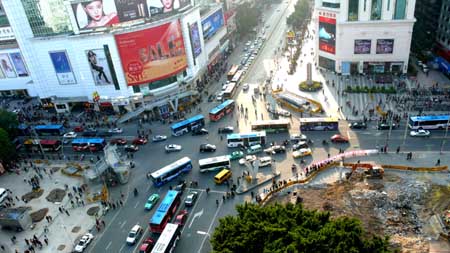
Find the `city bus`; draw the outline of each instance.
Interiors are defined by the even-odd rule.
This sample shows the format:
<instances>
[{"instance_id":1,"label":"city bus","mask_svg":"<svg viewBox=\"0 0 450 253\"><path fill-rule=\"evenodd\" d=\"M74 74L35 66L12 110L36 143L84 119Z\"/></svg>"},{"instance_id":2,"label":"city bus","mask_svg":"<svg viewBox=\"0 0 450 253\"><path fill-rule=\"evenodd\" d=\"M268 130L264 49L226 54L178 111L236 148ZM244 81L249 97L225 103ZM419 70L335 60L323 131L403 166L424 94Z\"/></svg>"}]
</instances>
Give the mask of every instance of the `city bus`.
<instances>
[{"instance_id":1,"label":"city bus","mask_svg":"<svg viewBox=\"0 0 450 253\"><path fill-rule=\"evenodd\" d=\"M240 70L239 71L238 70L232 79L231 82L233 82L237 84L238 84L243 74L243 72L244 71Z\"/></svg>"},{"instance_id":2,"label":"city bus","mask_svg":"<svg viewBox=\"0 0 450 253\"><path fill-rule=\"evenodd\" d=\"M215 171L225 169L230 169L230 159L228 155L224 155L226 156L220 156L203 159L199 159L199 164L200 172L204 172Z\"/></svg>"},{"instance_id":3,"label":"city bus","mask_svg":"<svg viewBox=\"0 0 450 253\"><path fill-rule=\"evenodd\" d=\"M57 125L38 125L34 127L35 133L41 136L46 136L44 135L51 136L56 136L63 135L64 133L64 129L63 125L55 124Z\"/></svg>"},{"instance_id":4,"label":"city bus","mask_svg":"<svg viewBox=\"0 0 450 253\"><path fill-rule=\"evenodd\" d=\"M151 173L151 177L155 187L160 187L166 183L174 179L183 173L187 173L191 171L192 169L192 163L190 158L188 157L184 157L166 166L155 172Z\"/></svg>"},{"instance_id":5,"label":"city bus","mask_svg":"<svg viewBox=\"0 0 450 253\"><path fill-rule=\"evenodd\" d=\"M236 73L239 69L239 66L237 65L232 65L227 75L227 79L230 80L232 80Z\"/></svg>"},{"instance_id":6,"label":"city bus","mask_svg":"<svg viewBox=\"0 0 450 253\"><path fill-rule=\"evenodd\" d=\"M164 198L151 218L149 224L151 232L156 233L161 233L164 229L175 213L180 204L180 195L181 195L178 191L174 190L169 190Z\"/></svg>"},{"instance_id":7,"label":"city bus","mask_svg":"<svg viewBox=\"0 0 450 253\"><path fill-rule=\"evenodd\" d=\"M235 92L237 89L237 83L233 82L232 82L228 84L224 92L223 93L223 97L229 99L233 97Z\"/></svg>"},{"instance_id":8,"label":"city bus","mask_svg":"<svg viewBox=\"0 0 450 253\"><path fill-rule=\"evenodd\" d=\"M72 147L74 151L88 151L95 152L103 150L106 145L106 143L105 139L101 138L77 138L72 141Z\"/></svg>"},{"instance_id":9,"label":"city bus","mask_svg":"<svg viewBox=\"0 0 450 253\"><path fill-rule=\"evenodd\" d=\"M259 144L260 145L264 145L266 141L266 132L264 131L258 131L260 132L242 133L238 133L228 134L227 137L227 146L231 148L236 147L243 146L247 146L247 147Z\"/></svg>"},{"instance_id":10,"label":"city bus","mask_svg":"<svg viewBox=\"0 0 450 253\"><path fill-rule=\"evenodd\" d=\"M58 140L40 140L40 144L43 150L43 151L48 152L56 152L60 150L62 146L62 142Z\"/></svg>"},{"instance_id":11,"label":"city bus","mask_svg":"<svg viewBox=\"0 0 450 253\"><path fill-rule=\"evenodd\" d=\"M300 131L323 131L338 130L338 118L334 117L323 117L321 118L301 118L299 119L300 125Z\"/></svg>"},{"instance_id":12,"label":"city bus","mask_svg":"<svg viewBox=\"0 0 450 253\"><path fill-rule=\"evenodd\" d=\"M170 223L168 223L162 232L151 252L152 253L168 253L173 252L180 237L181 232L180 231L180 226L176 224Z\"/></svg>"},{"instance_id":13,"label":"city bus","mask_svg":"<svg viewBox=\"0 0 450 253\"><path fill-rule=\"evenodd\" d=\"M193 130L197 128L201 128L205 125L204 116L200 114L190 118L174 124L171 127L171 131L173 136L180 136Z\"/></svg>"},{"instance_id":14,"label":"city bus","mask_svg":"<svg viewBox=\"0 0 450 253\"><path fill-rule=\"evenodd\" d=\"M36 152L40 151L40 146L39 148L40 140L38 139L28 139L24 141L24 146L26 151L31 152Z\"/></svg>"},{"instance_id":15,"label":"city bus","mask_svg":"<svg viewBox=\"0 0 450 253\"><path fill-rule=\"evenodd\" d=\"M235 104L234 100L226 100L221 104L214 108L209 112L209 117L211 121L217 121L219 120L226 115L231 113L234 110Z\"/></svg>"},{"instance_id":16,"label":"city bus","mask_svg":"<svg viewBox=\"0 0 450 253\"><path fill-rule=\"evenodd\" d=\"M413 116L409 118L408 127L415 130L420 129L434 130L435 129L444 129L450 127L450 115L438 115L436 116Z\"/></svg>"},{"instance_id":17,"label":"city bus","mask_svg":"<svg viewBox=\"0 0 450 253\"><path fill-rule=\"evenodd\" d=\"M260 120L256 121L251 124L251 130L254 131L260 131L264 130L267 133L273 133L286 132L289 130L290 126L290 121L286 119L279 119L277 120Z\"/></svg>"}]
</instances>

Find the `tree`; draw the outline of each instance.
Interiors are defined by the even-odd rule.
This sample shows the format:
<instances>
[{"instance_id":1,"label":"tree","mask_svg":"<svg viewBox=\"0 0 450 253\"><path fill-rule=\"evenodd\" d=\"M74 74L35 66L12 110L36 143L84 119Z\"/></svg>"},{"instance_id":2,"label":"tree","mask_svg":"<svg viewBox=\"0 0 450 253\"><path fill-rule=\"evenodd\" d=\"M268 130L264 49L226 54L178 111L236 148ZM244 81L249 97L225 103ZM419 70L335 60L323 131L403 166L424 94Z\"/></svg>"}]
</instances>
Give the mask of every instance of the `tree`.
<instances>
[{"instance_id":1,"label":"tree","mask_svg":"<svg viewBox=\"0 0 450 253\"><path fill-rule=\"evenodd\" d=\"M2 128L0 128L0 160L3 164L5 167L9 167L9 163L11 163L16 157L16 152L15 148L11 142L8 133Z\"/></svg>"},{"instance_id":2,"label":"tree","mask_svg":"<svg viewBox=\"0 0 450 253\"><path fill-rule=\"evenodd\" d=\"M299 29L304 25L306 20L309 19L311 13L310 4L308 0L299 0L294 7L294 11L287 19L287 24L295 28L295 29Z\"/></svg>"},{"instance_id":3,"label":"tree","mask_svg":"<svg viewBox=\"0 0 450 253\"><path fill-rule=\"evenodd\" d=\"M14 136L17 130L17 128L19 124L16 114L2 109L0 109L0 128L4 129L11 137Z\"/></svg>"},{"instance_id":4,"label":"tree","mask_svg":"<svg viewBox=\"0 0 450 253\"><path fill-rule=\"evenodd\" d=\"M215 230L211 240L214 252L346 252L391 252L388 248L388 237L383 238L376 236L368 236L362 227L360 221L354 218L342 217L331 220L329 212L323 212L307 210L300 204L295 205L290 203L286 205L275 204L263 207L258 205L245 203L236 207L238 213L237 216L227 216L219 220L220 224Z\"/></svg>"},{"instance_id":5,"label":"tree","mask_svg":"<svg viewBox=\"0 0 450 253\"><path fill-rule=\"evenodd\" d=\"M263 8L259 8L252 6L249 2L245 2L237 8L236 18L237 22L237 29L238 33L244 36L252 32L253 28L257 26L259 18L261 14L260 10Z\"/></svg>"}]
</instances>

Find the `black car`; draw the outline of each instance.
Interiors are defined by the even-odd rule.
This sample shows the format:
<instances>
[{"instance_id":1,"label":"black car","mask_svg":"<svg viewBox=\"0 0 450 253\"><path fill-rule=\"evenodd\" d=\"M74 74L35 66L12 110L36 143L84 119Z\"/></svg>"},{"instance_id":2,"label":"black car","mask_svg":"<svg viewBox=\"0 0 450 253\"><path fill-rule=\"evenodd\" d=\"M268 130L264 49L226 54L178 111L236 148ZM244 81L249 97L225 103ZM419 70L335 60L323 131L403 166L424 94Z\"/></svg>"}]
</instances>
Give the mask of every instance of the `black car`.
<instances>
[{"instance_id":1,"label":"black car","mask_svg":"<svg viewBox=\"0 0 450 253\"><path fill-rule=\"evenodd\" d=\"M137 152L139 149L139 147L135 145L125 145L124 150L127 152Z\"/></svg>"},{"instance_id":2,"label":"black car","mask_svg":"<svg viewBox=\"0 0 450 253\"><path fill-rule=\"evenodd\" d=\"M381 123L377 126L378 131L379 130L389 130L390 128L390 124L386 123L387 122L383 122ZM392 123L392 129L394 129L398 127L400 126L394 123Z\"/></svg>"},{"instance_id":3,"label":"black car","mask_svg":"<svg viewBox=\"0 0 450 253\"><path fill-rule=\"evenodd\" d=\"M201 144L200 147L200 152L215 152L216 150L216 146L211 144Z\"/></svg>"},{"instance_id":4,"label":"black car","mask_svg":"<svg viewBox=\"0 0 450 253\"><path fill-rule=\"evenodd\" d=\"M226 127L222 127L218 129L218 133L220 134L222 133L224 134L233 133L234 129L232 126L228 126Z\"/></svg>"},{"instance_id":5,"label":"black car","mask_svg":"<svg viewBox=\"0 0 450 253\"><path fill-rule=\"evenodd\" d=\"M97 135L99 137L111 137L112 135L113 134L107 131L100 131L102 132L98 132Z\"/></svg>"},{"instance_id":6,"label":"black car","mask_svg":"<svg viewBox=\"0 0 450 253\"><path fill-rule=\"evenodd\" d=\"M84 131L82 134L82 136L87 137L94 137L98 134L97 133L96 131Z\"/></svg>"},{"instance_id":7,"label":"black car","mask_svg":"<svg viewBox=\"0 0 450 253\"><path fill-rule=\"evenodd\" d=\"M202 129L197 129L193 131L192 135L194 136L199 135L204 135L208 134L208 130L204 128L200 128Z\"/></svg>"},{"instance_id":8,"label":"black car","mask_svg":"<svg viewBox=\"0 0 450 253\"><path fill-rule=\"evenodd\" d=\"M354 122L349 124L349 127L353 129L366 129L367 127L366 123L361 121L357 121L359 122Z\"/></svg>"}]
</instances>

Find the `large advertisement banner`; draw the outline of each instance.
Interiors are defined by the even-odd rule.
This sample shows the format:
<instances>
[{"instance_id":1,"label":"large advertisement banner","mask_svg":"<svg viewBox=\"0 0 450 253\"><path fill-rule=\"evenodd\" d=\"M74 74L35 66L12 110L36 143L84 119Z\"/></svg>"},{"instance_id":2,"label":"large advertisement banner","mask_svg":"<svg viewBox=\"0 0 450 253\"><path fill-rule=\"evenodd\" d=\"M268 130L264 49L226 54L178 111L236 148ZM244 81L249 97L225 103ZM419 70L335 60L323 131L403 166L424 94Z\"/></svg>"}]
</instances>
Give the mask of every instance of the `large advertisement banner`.
<instances>
[{"instance_id":1,"label":"large advertisement banner","mask_svg":"<svg viewBox=\"0 0 450 253\"><path fill-rule=\"evenodd\" d=\"M29 75L28 71L22 57L20 52L9 53L12 62L14 66L19 77L25 77Z\"/></svg>"},{"instance_id":2,"label":"large advertisement banner","mask_svg":"<svg viewBox=\"0 0 450 253\"><path fill-rule=\"evenodd\" d=\"M371 48L371 40L367 40L361 39L363 40L355 40L354 43L354 54L370 54Z\"/></svg>"},{"instance_id":3,"label":"large advertisement banner","mask_svg":"<svg viewBox=\"0 0 450 253\"><path fill-rule=\"evenodd\" d=\"M17 77L16 73L10 60L8 56L8 54L4 53L2 54L0 54L0 65L5 75L9 78L13 78Z\"/></svg>"},{"instance_id":4,"label":"large advertisement banner","mask_svg":"<svg viewBox=\"0 0 450 253\"><path fill-rule=\"evenodd\" d=\"M204 40L206 41L213 37L218 30L224 26L224 19L222 9L219 9L219 10L212 14L208 17L202 21L202 27Z\"/></svg>"},{"instance_id":5,"label":"large advertisement banner","mask_svg":"<svg viewBox=\"0 0 450 253\"><path fill-rule=\"evenodd\" d=\"M196 21L195 23L191 24L189 30L190 30L190 34L192 49L194 57L194 58L200 55L202 50L201 46L200 35L199 31L198 24Z\"/></svg>"},{"instance_id":6,"label":"large advertisement banner","mask_svg":"<svg viewBox=\"0 0 450 253\"><path fill-rule=\"evenodd\" d=\"M182 11L188 6L190 6L190 0L147 0L146 2L147 4L149 16L152 17L162 14L163 14Z\"/></svg>"},{"instance_id":7,"label":"large advertisement banner","mask_svg":"<svg viewBox=\"0 0 450 253\"><path fill-rule=\"evenodd\" d=\"M108 60L105 54L105 53L104 49L92 49L86 51L87 58L89 63L94 80L96 85L108 85L112 84L112 78L111 71L108 65Z\"/></svg>"},{"instance_id":8,"label":"large advertisement banner","mask_svg":"<svg viewBox=\"0 0 450 253\"><path fill-rule=\"evenodd\" d=\"M54 67L58 80L61 85L70 84L76 84L76 80L69 61L66 51L55 51L53 52L49 52L50 57Z\"/></svg>"},{"instance_id":9,"label":"large advertisement banner","mask_svg":"<svg viewBox=\"0 0 450 253\"><path fill-rule=\"evenodd\" d=\"M336 19L327 17L319 16L319 49L322 51L329 52L327 53L335 54L336 29Z\"/></svg>"},{"instance_id":10,"label":"large advertisement banner","mask_svg":"<svg viewBox=\"0 0 450 253\"><path fill-rule=\"evenodd\" d=\"M394 39L378 39L377 42L376 50L376 54L392 54L393 52L394 43Z\"/></svg>"},{"instance_id":11,"label":"large advertisement banner","mask_svg":"<svg viewBox=\"0 0 450 253\"><path fill-rule=\"evenodd\" d=\"M74 15L80 30L93 29L101 27L107 27L119 23L119 18L117 14L116 6L114 0L94 0L90 1L84 1L76 3L71 4Z\"/></svg>"},{"instance_id":12,"label":"large advertisement banner","mask_svg":"<svg viewBox=\"0 0 450 253\"><path fill-rule=\"evenodd\" d=\"M115 0L119 18L120 23L121 22L126 22L135 20L142 19L149 16L148 15L146 1L147 0Z\"/></svg>"},{"instance_id":13,"label":"large advertisement banner","mask_svg":"<svg viewBox=\"0 0 450 253\"><path fill-rule=\"evenodd\" d=\"M137 85L159 80L166 78L186 69L187 65L186 53L181 30L181 26L178 20L158 26L139 31L115 35L117 45L128 85Z\"/></svg>"}]
</instances>

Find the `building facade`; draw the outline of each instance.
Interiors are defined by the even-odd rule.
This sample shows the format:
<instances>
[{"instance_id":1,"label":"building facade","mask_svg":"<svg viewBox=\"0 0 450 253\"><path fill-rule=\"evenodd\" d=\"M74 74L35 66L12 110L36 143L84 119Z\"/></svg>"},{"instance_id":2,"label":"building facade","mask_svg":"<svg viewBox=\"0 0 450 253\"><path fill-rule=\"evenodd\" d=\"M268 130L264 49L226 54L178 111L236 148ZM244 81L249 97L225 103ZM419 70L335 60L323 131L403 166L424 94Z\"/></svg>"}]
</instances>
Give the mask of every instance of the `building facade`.
<instances>
[{"instance_id":1,"label":"building facade","mask_svg":"<svg viewBox=\"0 0 450 253\"><path fill-rule=\"evenodd\" d=\"M416 1L415 12L415 17L417 21L414 26L411 50L415 53L420 54L424 53L424 51L432 51L436 44L437 29L439 21L439 19L435 18L440 16L442 4L442 0L424 0L420 1Z\"/></svg>"},{"instance_id":2,"label":"building facade","mask_svg":"<svg viewBox=\"0 0 450 253\"><path fill-rule=\"evenodd\" d=\"M316 40L316 61L320 67L345 75L361 73L367 74L388 73L407 73L412 33L415 21L414 14L415 0L316 0L314 13L315 27L317 33Z\"/></svg>"},{"instance_id":3,"label":"building facade","mask_svg":"<svg viewBox=\"0 0 450 253\"><path fill-rule=\"evenodd\" d=\"M442 0L442 4L437 29L436 39L438 43L437 54L445 60L445 63L441 64L441 68L445 66L442 70L447 74L450 75L450 0Z\"/></svg>"},{"instance_id":4,"label":"building facade","mask_svg":"<svg viewBox=\"0 0 450 253\"><path fill-rule=\"evenodd\" d=\"M36 96L53 103L58 112L66 112L77 106L119 111L148 110L165 117L184 108L196 100L198 96L197 85L201 82L209 62L208 46L205 40L205 26L210 24L200 14L200 6L195 6L191 0L175 0L172 6L162 6L161 1L149 0L131 0L127 1L111 0L96 1L78 0L3 0L3 7L18 46L16 49L8 49L3 53L0 49L0 61L2 61L2 53L7 54L14 68L0 67L7 78L0 78L0 90L5 91L22 89L29 96ZM220 47L218 31L227 34L221 5L215 5L217 15L216 19L222 21L208 28L210 39L214 44L209 47ZM22 61L18 60L14 50L19 51ZM16 73L17 79L12 78L11 68Z\"/></svg>"}]
</instances>

